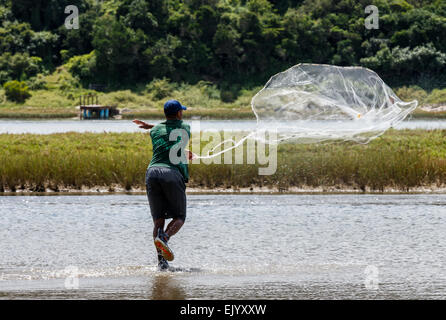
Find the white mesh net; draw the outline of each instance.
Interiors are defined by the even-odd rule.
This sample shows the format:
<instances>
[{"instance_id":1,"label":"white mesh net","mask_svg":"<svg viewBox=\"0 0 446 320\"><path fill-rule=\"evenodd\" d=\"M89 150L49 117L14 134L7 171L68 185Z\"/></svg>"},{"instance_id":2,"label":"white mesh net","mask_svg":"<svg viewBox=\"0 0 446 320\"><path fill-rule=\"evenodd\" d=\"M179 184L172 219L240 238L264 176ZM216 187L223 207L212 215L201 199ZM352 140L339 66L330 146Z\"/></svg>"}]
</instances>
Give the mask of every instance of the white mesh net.
<instances>
[{"instance_id":1,"label":"white mesh net","mask_svg":"<svg viewBox=\"0 0 446 320\"><path fill-rule=\"evenodd\" d=\"M418 101L404 102L398 98L376 73L366 68L360 67L341 67L329 65L307 64L298 64L281 73L274 75L267 83L252 99L251 103L252 109L257 119L257 130L249 134L239 141L229 140L232 144L230 148L214 153L214 151L228 140L220 143L203 158L214 157L237 147L247 139L255 139L264 143L279 143L284 141L298 143L310 143L331 140L350 140L360 143L366 143L382 134L388 129L401 121L416 108ZM265 140L264 133L275 129L278 137L274 140Z\"/></svg>"},{"instance_id":2,"label":"white mesh net","mask_svg":"<svg viewBox=\"0 0 446 320\"><path fill-rule=\"evenodd\" d=\"M314 142L326 140L351 140L362 143L366 143L404 119L417 105L417 101L407 102L401 101L376 73L366 68L358 67L342 67L327 65L305 64L299 64L283 72L274 75L261 90L251 100L252 109L257 118L257 127L262 130L276 128L279 132L278 141L291 140L297 142Z\"/></svg>"}]
</instances>

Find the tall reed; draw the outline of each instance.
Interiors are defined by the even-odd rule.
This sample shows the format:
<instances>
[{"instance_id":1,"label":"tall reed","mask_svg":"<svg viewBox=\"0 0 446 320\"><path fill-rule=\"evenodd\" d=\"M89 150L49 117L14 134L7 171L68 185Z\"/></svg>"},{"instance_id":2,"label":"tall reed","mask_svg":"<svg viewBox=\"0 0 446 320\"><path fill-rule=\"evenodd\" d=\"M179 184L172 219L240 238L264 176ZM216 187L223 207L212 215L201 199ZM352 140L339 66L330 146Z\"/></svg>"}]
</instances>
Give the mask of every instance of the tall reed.
<instances>
[{"instance_id":1,"label":"tall reed","mask_svg":"<svg viewBox=\"0 0 446 320\"><path fill-rule=\"evenodd\" d=\"M416 187L431 186L444 186L446 179L446 130L392 130L366 145L344 142L318 144L281 144L278 148L278 164L276 174L264 176L258 175L259 164L246 164L246 156L243 164L190 164L190 187L225 188L236 189L244 187L267 187L279 190L286 190L292 187L327 187L382 191L389 187L406 192ZM69 133L44 135L30 134L0 134L0 144L2 148L0 155L0 190L12 190L29 189L43 192L47 187L56 190L62 187L74 188L102 186L113 190L113 185L117 185L129 190L136 187L144 188L144 174L152 154L150 138L147 133Z\"/></svg>"}]
</instances>

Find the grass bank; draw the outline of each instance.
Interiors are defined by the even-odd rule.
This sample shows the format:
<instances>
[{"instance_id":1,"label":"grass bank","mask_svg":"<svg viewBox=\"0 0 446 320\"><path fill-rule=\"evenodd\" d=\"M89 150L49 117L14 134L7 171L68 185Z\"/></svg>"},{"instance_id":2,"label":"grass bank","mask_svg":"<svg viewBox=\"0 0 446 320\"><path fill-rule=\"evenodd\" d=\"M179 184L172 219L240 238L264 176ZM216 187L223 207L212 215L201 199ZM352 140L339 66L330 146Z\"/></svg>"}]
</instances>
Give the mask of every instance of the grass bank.
<instances>
[{"instance_id":1,"label":"grass bank","mask_svg":"<svg viewBox=\"0 0 446 320\"><path fill-rule=\"evenodd\" d=\"M259 164L192 164L190 168L191 178L189 186L204 189L231 189L265 187L275 190L284 191L294 187L330 187L340 189L346 188L366 191L384 191L389 188L406 192L424 186L444 187L446 180L446 130L425 131L421 130L390 130L384 135L365 145L344 142L327 144L283 144L278 147L278 164L276 174L268 176L258 175ZM0 156L0 191L18 191L22 190L43 191L47 188L56 191L62 188L80 189L84 187L103 187L112 192L117 185L127 190L134 188L144 188L144 173L152 153L148 133L65 133L46 135L22 134L0 134L2 149Z\"/></svg>"}]
</instances>

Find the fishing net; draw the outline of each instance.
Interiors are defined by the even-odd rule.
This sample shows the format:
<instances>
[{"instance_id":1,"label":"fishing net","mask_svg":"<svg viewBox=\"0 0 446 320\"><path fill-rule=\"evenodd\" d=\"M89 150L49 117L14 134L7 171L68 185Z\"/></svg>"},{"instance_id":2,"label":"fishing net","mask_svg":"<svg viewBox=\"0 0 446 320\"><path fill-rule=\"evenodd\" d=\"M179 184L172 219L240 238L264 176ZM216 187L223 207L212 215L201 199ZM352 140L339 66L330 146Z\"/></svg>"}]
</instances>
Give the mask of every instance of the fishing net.
<instances>
[{"instance_id":1,"label":"fishing net","mask_svg":"<svg viewBox=\"0 0 446 320\"><path fill-rule=\"evenodd\" d=\"M281 73L274 75L267 83L252 99L251 103L252 109L257 119L257 129L238 141L229 140L232 146L219 152L213 152L228 140L221 143L201 158L209 158L219 155L240 145L248 138L257 140L264 143L275 144L282 142L299 143L311 143L325 141L349 140L361 143L367 143L401 121L417 107L417 101L403 102L383 81L375 72L363 67L343 67L328 65L306 64L298 64ZM265 140L265 134L269 131L275 131L275 139Z\"/></svg>"},{"instance_id":2,"label":"fishing net","mask_svg":"<svg viewBox=\"0 0 446 320\"><path fill-rule=\"evenodd\" d=\"M398 98L376 73L366 68L358 67L341 67L329 65L299 64L283 72L274 75L267 83L251 100L252 109L257 118L257 126L258 130L277 129L279 134L276 142L288 140L298 142L314 142L326 140L351 140L362 143L366 143L401 121L417 107L417 101L405 102Z\"/></svg>"}]
</instances>

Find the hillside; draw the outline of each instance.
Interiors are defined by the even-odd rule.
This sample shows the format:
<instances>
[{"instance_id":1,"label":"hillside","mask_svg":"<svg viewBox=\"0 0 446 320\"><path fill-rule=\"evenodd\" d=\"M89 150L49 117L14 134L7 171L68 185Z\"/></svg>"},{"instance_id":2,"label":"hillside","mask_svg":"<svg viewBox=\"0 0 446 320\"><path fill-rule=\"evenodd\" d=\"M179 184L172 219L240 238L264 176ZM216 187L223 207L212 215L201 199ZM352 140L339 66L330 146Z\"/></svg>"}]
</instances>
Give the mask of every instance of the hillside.
<instances>
[{"instance_id":1,"label":"hillside","mask_svg":"<svg viewBox=\"0 0 446 320\"><path fill-rule=\"evenodd\" d=\"M222 115L235 112L248 113L250 97L274 74L298 63L306 62L369 67L374 70L405 99L418 98L422 104L437 105L446 102L446 65L446 0L351 1L347 0L248 0L116 0L106 1L84 0L0 0L0 86L15 80L14 85L19 94L9 98L5 89L0 90L0 116L42 114L57 116L69 116L75 112L73 108L80 94L86 93L91 88L101 91L101 102L117 104L134 112L155 112L164 98L181 97L185 104L192 106L197 114L212 114L201 110L209 108ZM379 29L366 29L364 7L374 4L379 10ZM79 12L79 28L67 29L65 21L69 15L64 9L69 5L75 5Z\"/></svg>"}]
</instances>

